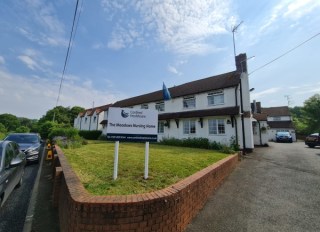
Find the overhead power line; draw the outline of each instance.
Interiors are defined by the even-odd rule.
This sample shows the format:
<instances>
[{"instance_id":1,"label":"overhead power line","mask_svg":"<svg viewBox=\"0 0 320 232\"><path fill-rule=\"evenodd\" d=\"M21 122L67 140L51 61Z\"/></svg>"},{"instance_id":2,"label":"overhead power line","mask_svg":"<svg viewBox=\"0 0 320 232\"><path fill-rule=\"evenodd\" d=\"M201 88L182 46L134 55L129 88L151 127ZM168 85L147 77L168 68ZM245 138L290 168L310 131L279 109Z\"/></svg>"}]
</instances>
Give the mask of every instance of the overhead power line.
<instances>
[{"instance_id":1,"label":"overhead power line","mask_svg":"<svg viewBox=\"0 0 320 232\"><path fill-rule=\"evenodd\" d=\"M77 13L78 11L79 0L77 0L76 6L74 11L72 25L69 41L67 53L65 58L64 63L63 69L60 82L59 91L57 99L56 106L57 106L59 101L61 92L62 84L64 77L64 75L66 71L67 65L70 55L72 47L72 41L73 41L76 29L75 24L76 26L79 24L76 24ZM79 16L80 18L80 15ZM79 22L79 19L78 20Z\"/></svg>"},{"instance_id":2,"label":"overhead power line","mask_svg":"<svg viewBox=\"0 0 320 232\"><path fill-rule=\"evenodd\" d=\"M304 44L308 42L316 37L320 35L320 32L316 34L303 42L299 44L293 48L284 53L276 58L263 65L249 73L249 75L250 75L255 72L263 68L277 60L281 58L289 53L293 51Z\"/></svg>"},{"instance_id":3,"label":"overhead power line","mask_svg":"<svg viewBox=\"0 0 320 232\"><path fill-rule=\"evenodd\" d=\"M68 47L64 63L64 65L61 77L59 88L59 90L56 102L56 107L57 107L60 97L62 86L63 81L69 59L71 53L72 47L72 41L74 40L76 31L78 24L80 16L81 11L79 11L79 14L77 14L78 10L79 2L79 0L77 0L75 9L73 19L72 27L69 40ZM55 119L55 113L54 111L53 122ZM78 19L77 20L77 15L78 15Z\"/></svg>"}]
</instances>

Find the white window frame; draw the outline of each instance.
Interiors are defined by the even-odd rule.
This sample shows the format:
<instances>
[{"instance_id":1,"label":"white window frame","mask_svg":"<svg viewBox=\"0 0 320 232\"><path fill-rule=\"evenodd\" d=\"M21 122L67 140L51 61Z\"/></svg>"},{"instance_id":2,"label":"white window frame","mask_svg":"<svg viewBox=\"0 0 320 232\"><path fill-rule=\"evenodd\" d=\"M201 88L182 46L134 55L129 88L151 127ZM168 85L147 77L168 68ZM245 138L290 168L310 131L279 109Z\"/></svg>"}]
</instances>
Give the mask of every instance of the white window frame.
<instances>
[{"instance_id":1,"label":"white window frame","mask_svg":"<svg viewBox=\"0 0 320 232\"><path fill-rule=\"evenodd\" d=\"M209 119L208 121L208 125L209 135L225 135L226 133L226 124L225 119L218 118L216 119Z\"/></svg>"},{"instance_id":2,"label":"white window frame","mask_svg":"<svg viewBox=\"0 0 320 232\"><path fill-rule=\"evenodd\" d=\"M189 120L191 119L187 120L189 119L183 121L183 134L196 134L196 120Z\"/></svg>"},{"instance_id":3,"label":"white window frame","mask_svg":"<svg viewBox=\"0 0 320 232\"><path fill-rule=\"evenodd\" d=\"M155 109L161 112L165 111L165 106L164 102L157 102L155 105Z\"/></svg>"},{"instance_id":4,"label":"white window frame","mask_svg":"<svg viewBox=\"0 0 320 232\"><path fill-rule=\"evenodd\" d=\"M195 108L196 106L196 101L195 96L186 96L188 97L184 97L183 100L183 107L184 109Z\"/></svg>"},{"instance_id":5,"label":"white window frame","mask_svg":"<svg viewBox=\"0 0 320 232\"><path fill-rule=\"evenodd\" d=\"M158 121L158 132L159 134L163 134L164 132L165 122L163 121Z\"/></svg>"},{"instance_id":6,"label":"white window frame","mask_svg":"<svg viewBox=\"0 0 320 232\"><path fill-rule=\"evenodd\" d=\"M148 104L141 104L141 109L148 109Z\"/></svg>"},{"instance_id":7,"label":"white window frame","mask_svg":"<svg viewBox=\"0 0 320 232\"><path fill-rule=\"evenodd\" d=\"M208 104L209 106L222 105L224 104L224 92L223 90L219 90L217 91L216 91L208 93L207 100L208 100ZM221 99L222 96L222 101L219 101L218 103L218 99Z\"/></svg>"}]
</instances>

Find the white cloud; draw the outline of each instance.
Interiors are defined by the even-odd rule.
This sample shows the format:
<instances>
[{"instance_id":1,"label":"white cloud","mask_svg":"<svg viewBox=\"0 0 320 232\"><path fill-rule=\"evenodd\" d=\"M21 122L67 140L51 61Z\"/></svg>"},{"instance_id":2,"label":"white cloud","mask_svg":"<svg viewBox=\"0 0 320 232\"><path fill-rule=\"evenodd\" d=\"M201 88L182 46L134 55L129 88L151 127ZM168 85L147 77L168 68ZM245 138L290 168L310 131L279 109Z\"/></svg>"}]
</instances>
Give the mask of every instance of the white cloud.
<instances>
[{"instance_id":1,"label":"white cloud","mask_svg":"<svg viewBox=\"0 0 320 232\"><path fill-rule=\"evenodd\" d=\"M18 56L18 59L24 63L25 64L26 64L29 69L33 70L46 71L46 67L51 66L52 64L52 62L45 59L41 54L41 53L33 49L26 49L23 53L23 54Z\"/></svg>"},{"instance_id":2,"label":"white cloud","mask_svg":"<svg viewBox=\"0 0 320 232\"><path fill-rule=\"evenodd\" d=\"M182 75L182 73L180 72L174 67L170 65L168 65L168 68L167 68L169 72L170 72L177 75Z\"/></svg>"},{"instance_id":3,"label":"white cloud","mask_svg":"<svg viewBox=\"0 0 320 232\"><path fill-rule=\"evenodd\" d=\"M30 56L23 55L19 55L21 56L18 56L19 61L20 60L28 66L28 68L30 68L32 70L40 69L40 67L37 62L33 60Z\"/></svg>"},{"instance_id":4,"label":"white cloud","mask_svg":"<svg viewBox=\"0 0 320 232\"><path fill-rule=\"evenodd\" d=\"M284 19L295 20L297 20L302 17L315 10L315 9L320 7L320 1L308 0L282 0L275 6L273 8L270 15L267 15L265 21L258 31L262 32L266 32L272 29L273 30L278 27L279 21L280 21ZM294 24L290 24L291 28L298 24L295 22Z\"/></svg>"},{"instance_id":5,"label":"white cloud","mask_svg":"<svg viewBox=\"0 0 320 232\"><path fill-rule=\"evenodd\" d=\"M146 38L154 38L154 40L163 44L167 50L177 54L189 55L194 54L203 54L219 50L207 41L214 36L227 33L230 26L234 24L235 20L230 11L231 5L230 1L207 0L199 1L189 1L187 5L184 0L170 1L143 0L145 1L126 1L122 2L102 1L102 4L109 17L112 11L112 15L108 20L113 20L115 15L120 17L108 43L108 47L114 49L120 49L137 44L143 44ZM134 21L129 17L130 13L141 17Z\"/></svg>"},{"instance_id":6,"label":"white cloud","mask_svg":"<svg viewBox=\"0 0 320 232\"><path fill-rule=\"evenodd\" d=\"M0 56L0 65L1 65L5 64L5 60L3 56Z\"/></svg>"},{"instance_id":7,"label":"white cloud","mask_svg":"<svg viewBox=\"0 0 320 232\"><path fill-rule=\"evenodd\" d=\"M21 117L34 118L38 119L50 109L55 107L60 83L58 81L54 82L46 78L29 78L11 73L0 69L0 77L1 81L0 94L0 114L9 113ZM95 90L90 81L85 83L84 85L78 84L73 80L79 79L73 76L72 80L66 79L63 83L59 104L65 107L70 106L80 106L88 108L92 105L92 101L94 101L96 105L103 105L117 101L126 97L126 95L121 93L116 92L111 88L110 90L100 91ZM44 88L44 86L50 86L50 88Z\"/></svg>"},{"instance_id":8,"label":"white cloud","mask_svg":"<svg viewBox=\"0 0 320 232\"><path fill-rule=\"evenodd\" d=\"M317 8L319 8L320 6L320 1L310 0L294 0L296 1L291 1L288 5L284 14L282 15L285 17L289 17L296 20L304 16Z\"/></svg>"},{"instance_id":9,"label":"white cloud","mask_svg":"<svg viewBox=\"0 0 320 232\"><path fill-rule=\"evenodd\" d=\"M276 93L282 90L280 89L282 88L276 87L272 87L274 88L270 88L257 93L255 92L254 91L251 95L252 99L258 99L262 97L271 96Z\"/></svg>"},{"instance_id":10,"label":"white cloud","mask_svg":"<svg viewBox=\"0 0 320 232\"><path fill-rule=\"evenodd\" d=\"M17 30L29 40L37 43L41 45L60 46L65 46L68 44L65 38L64 39L65 33L64 24L59 20L55 12L55 7L54 9L53 3L36 0L27 0L26 3L25 10L24 12L30 22L28 23L29 27L18 27Z\"/></svg>"}]
</instances>

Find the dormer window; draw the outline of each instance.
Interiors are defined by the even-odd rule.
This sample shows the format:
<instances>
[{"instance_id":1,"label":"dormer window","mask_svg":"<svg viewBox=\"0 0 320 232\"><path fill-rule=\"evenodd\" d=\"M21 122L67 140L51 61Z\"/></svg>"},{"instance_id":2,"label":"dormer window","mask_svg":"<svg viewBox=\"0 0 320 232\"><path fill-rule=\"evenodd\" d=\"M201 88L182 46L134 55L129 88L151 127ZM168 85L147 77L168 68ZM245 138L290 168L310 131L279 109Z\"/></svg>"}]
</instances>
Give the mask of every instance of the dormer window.
<instances>
[{"instance_id":1,"label":"dormer window","mask_svg":"<svg viewBox=\"0 0 320 232\"><path fill-rule=\"evenodd\" d=\"M218 90L220 91L216 91L209 93L208 94L207 98L208 100L208 104L209 106L218 105L224 104L224 94L223 90Z\"/></svg>"},{"instance_id":2,"label":"dormer window","mask_svg":"<svg viewBox=\"0 0 320 232\"><path fill-rule=\"evenodd\" d=\"M141 109L148 109L148 104L142 104L141 107Z\"/></svg>"},{"instance_id":3,"label":"dormer window","mask_svg":"<svg viewBox=\"0 0 320 232\"><path fill-rule=\"evenodd\" d=\"M196 106L195 97L193 96L187 96L189 97L184 97L183 100L183 108L187 109L191 108L195 108Z\"/></svg>"},{"instance_id":4,"label":"dormer window","mask_svg":"<svg viewBox=\"0 0 320 232\"><path fill-rule=\"evenodd\" d=\"M155 108L156 110L161 111L165 111L165 107L164 102L158 102L157 104L156 102Z\"/></svg>"}]
</instances>

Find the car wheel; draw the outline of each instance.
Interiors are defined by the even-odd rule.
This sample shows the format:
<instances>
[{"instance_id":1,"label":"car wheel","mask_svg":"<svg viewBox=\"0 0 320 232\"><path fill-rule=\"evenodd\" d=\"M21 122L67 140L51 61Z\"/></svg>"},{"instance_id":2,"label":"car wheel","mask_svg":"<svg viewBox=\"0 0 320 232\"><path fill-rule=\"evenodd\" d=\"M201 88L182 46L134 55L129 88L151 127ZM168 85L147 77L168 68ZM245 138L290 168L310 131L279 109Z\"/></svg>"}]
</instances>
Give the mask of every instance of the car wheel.
<instances>
[{"instance_id":1,"label":"car wheel","mask_svg":"<svg viewBox=\"0 0 320 232\"><path fill-rule=\"evenodd\" d=\"M309 149L310 148L314 148L316 146L314 145L308 144Z\"/></svg>"}]
</instances>

